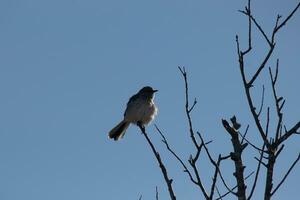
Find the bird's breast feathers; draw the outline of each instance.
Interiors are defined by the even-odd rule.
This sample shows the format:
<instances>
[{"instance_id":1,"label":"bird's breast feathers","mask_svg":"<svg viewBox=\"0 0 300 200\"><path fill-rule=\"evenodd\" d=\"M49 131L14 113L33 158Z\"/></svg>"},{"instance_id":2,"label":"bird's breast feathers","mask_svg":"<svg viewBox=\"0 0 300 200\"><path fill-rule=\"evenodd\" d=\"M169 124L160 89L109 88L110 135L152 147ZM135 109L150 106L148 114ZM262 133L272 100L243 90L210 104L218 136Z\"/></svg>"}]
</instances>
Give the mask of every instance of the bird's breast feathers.
<instances>
[{"instance_id":1,"label":"bird's breast feathers","mask_svg":"<svg viewBox=\"0 0 300 200\"><path fill-rule=\"evenodd\" d=\"M154 100L148 101L138 100L130 103L128 105L124 116L126 121L137 124L136 123L139 121L143 124L147 124L151 122L157 114L157 109L153 101Z\"/></svg>"}]
</instances>

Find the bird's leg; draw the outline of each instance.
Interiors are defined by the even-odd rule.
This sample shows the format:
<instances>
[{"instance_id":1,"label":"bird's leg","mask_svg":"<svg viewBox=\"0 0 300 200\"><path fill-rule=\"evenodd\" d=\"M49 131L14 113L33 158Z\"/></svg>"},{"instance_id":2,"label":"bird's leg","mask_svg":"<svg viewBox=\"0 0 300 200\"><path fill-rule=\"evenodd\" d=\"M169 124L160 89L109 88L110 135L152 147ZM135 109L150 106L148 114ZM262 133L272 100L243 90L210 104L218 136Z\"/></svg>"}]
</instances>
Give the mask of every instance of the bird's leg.
<instances>
[{"instance_id":1,"label":"bird's leg","mask_svg":"<svg viewBox=\"0 0 300 200\"><path fill-rule=\"evenodd\" d=\"M145 131L145 127L140 120L139 122L138 120L137 125L141 130L144 134Z\"/></svg>"}]
</instances>

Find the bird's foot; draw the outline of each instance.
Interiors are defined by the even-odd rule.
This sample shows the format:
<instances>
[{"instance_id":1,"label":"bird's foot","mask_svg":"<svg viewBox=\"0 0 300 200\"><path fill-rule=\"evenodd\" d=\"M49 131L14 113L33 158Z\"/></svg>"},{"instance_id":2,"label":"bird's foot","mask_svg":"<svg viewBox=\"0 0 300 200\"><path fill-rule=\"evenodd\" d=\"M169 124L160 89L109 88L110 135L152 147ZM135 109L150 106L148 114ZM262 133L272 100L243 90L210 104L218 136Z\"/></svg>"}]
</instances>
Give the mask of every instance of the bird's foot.
<instances>
[{"instance_id":1,"label":"bird's foot","mask_svg":"<svg viewBox=\"0 0 300 200\"><path fill-rule=\"evenodd\" d=\"M144 134L145 131L145 127L140 120L139 122L138 120L137 125L141 130Z\"/></svg>"}]
</instances>

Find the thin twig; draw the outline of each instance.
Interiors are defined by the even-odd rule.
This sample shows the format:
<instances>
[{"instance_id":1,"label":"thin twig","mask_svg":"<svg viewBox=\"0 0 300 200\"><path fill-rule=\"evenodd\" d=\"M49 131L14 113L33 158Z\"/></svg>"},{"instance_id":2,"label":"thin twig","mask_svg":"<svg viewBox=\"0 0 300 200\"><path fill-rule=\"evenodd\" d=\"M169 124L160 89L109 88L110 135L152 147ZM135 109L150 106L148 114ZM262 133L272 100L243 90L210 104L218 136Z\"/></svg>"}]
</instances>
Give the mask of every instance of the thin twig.
<instances>
[{"instance_id":1,"label":"thin twig","mask_svg":"<svg viewBox=\"0 0 300 200\"><path fill-rule=\"evenodd\" d=\"M300 6L300 2L299 2L292 12L288 15L286 19L278 26L277 27L274 32L275 32L275 33L279 31L279 29L280 29L289 21L287 20L291 20L290 19L298 9Z\"/></svg>"},{"instance_id":2,"label":"thin twig","mask_svg":"<svg viewBox=\"0 0 300 200\"><path fill-rule=\"evenodd\" d=\"M262 95L260 108L258 114L259 117L261 113L263 108L264 103L265 89L264 84L263 87Z\"/></svg>"},{"instance_id":3,"label":"thin twig","mask_svg":"<svg viewBox=\"0 0 300 200\"><path fill-rule=\"evenodd\" d=\"M188 97L189 91L188 82L187 78L187 74L185 70L185 67L181 68L182 67L178 67L184 79L185 87L185 109L186 115L188 119L189 128L190 134L190 136L193 142L195 147L198 148L199 146L199 145L196 140L194 132L191 118L190 114L189 101L189 95Z\"/></svg>"},{"instance_id":4,"label":"thin twig","mask_svg":"<svg viewBox=\"0 0 300 200\"><path fill-rule=\"evenodd\" d=\"M231 193L230 191L229 191L225 193L215 200L220 200L224 197ZM254 174L254 171L252 172L247 176L246 176L244 180L246 180ZM237 185L233 187L230 189L232 191L238 187Z\"/></svg>"},{"instance_id":5,"label":"thin twig","mask_svg":"<svg viewBox=\"0 0 300 200\"><path fill-rule=\"evenodd\" d=\"M246 15L251 18L251 19L254 23L265 39L269 45L270 46L272 46L272 44L270 40L263 29L262 28L256 20L251 14L251 12L248 12L250 13L243 11L239 11L242 13Z\"/></svg>"},{"instance_id":6,"label":"thin twig","mask_svg":"<svg viewBox=\"0 0 300 200\"><path fill-rule=\"evenodd\" d=\"M172 183L173 180L169 178L166 167L165 166L161 159L160 155L156 149L155 148L153 144L147 134L144 127L140 125L138 125L141 130L141 131L145 137L152 150L153 154L154 154L159 164L160 169L161 167L161 171L163 174L163 176L167 185L169 193L171 200L176 200L176 198L175 194L173 190Z\"/></svg>"},{"instance_id":7,"label":"thin twig","mask_svg":"<svg viewBox=\"0 0 300 200\"><path fill-rule=\"evenodd\" d=\"M280 187L286 179L287 178L289 174L295 166L299 160L300 158L300 152L297 157L293 163L290 167L287 172L284 176L283 178L275 188L273 191L272 193L271 191L271 196L275 194L275 193Z\"/></svg>"},{"instance_id":8,"label":"thin twig","mask_svg":"<svg viewBox=\"0 0 300 200\"><path fill-rule=\"evenodd\" d=\"M279 137L280 133L280 130L282 126L283 114L281 111L281 110L283 106L285 101L284 100L280 107L280 105L279 104L282 99L282 97L278 98L277 96L276 89L275 87L278 75L279 61L277 58L276 70L275 77L273 77L272 71L270 67L269 68L269 73L271 81L272 88L274 100L275 102L276 108L278 119L276 131L275 137L275 141L277 141Z\"/></svg>"},{"instance_id":9,"label":"thin twig","mask_svg":"<svg viewBox=\"0 0 300 200\"><path fill-rule=\"evenodd\" d=\"M271 45L270 49L269 50L261 64L255 73L252 78L248 83L248 85L247 83L248 88L252 86L254 82L259 75L266 65L266 64L268 61L273 52L275 45Z\"/></svg>"},{"instance_id":10,"label":"thin twig","mask_svg":"<svg viewBox=\"0 0 300 200\"><path fill-rule=\"evenodd\" d=\"M155 123L155 127L157 131L158 131L162 138L162 142L166 145L167 150L177 159L184 169L184 172L186 172L193 183L197 185L203 183L200 183L196 182L192 175L190 171L180 157L172 150L167 141L167 140L162 132Z\"/></svg>"},{"instance_id":11,"label":"thin twig","mask_svg":"<svg viewBox=\"0 0 300 200\"><path fill-rule=\"evenodd\" d=\"M230 189L225 180L223 176L219 167L220 163L218 165L218 163L214 161L205 143L203 138L199 132L197 132L197 133L201 140L204 148L208 157L210 161L215 167L215 169L218 173L219 174L222 181L222 182L228 191L234 195L237 195L237 193L236 193ZM220 154L220 162L223 160L230 158L230 156L228 156L222 157ZM212 191L214 188L212 187ZM215 183L211 184L213 185ZM213 194L214 193L210 194L213 195ZM212 196L211 197L212 199Z\"/></svg>"},{"instance_id":12,"label":"thin twig","mask_svg":"<svg viewBox=\"0 0 300 200\"><path fill-rule=\"evenodd\" d=\"M257 167L254 181L249 195L247 199L248 200L250 200L252 196L254 193L256 187L259 174L261 165L262 163L263 156L265 145L266 144L263 144L262 148L263 152L262 150L260 154L260 159L259 159Z\"/></svg>"},{"instance_id":13,"label":"thin twig","mask_svg":"<svg viewBox=\"0 0 300 200\"><path fill-rule=\"evenodd\" d=\"M245 143L244 142L244 138L245 139L248 132L249 127L249 123L246 128L245 132L242 137L241 144Z\"/></svg>"},{"instance_id":14,"label":"thin twig","mask_svg":"<svg viewBox=\"0 0 300 200\"><path fill-rule=\"evenodd\" d=\"M178 67L182 75L184 80L185 90L185 112L187 117L189 129L190 136L193 143L196 149L196 154L194 158L191 156L190 160L189 158L189 163L193 169L194 173L196 177L196 181L206 199L210 198L209 197L203 185L200 177L199 172L196 166L196 161L198 160L201 149L203 145L203 141L201 144L198 144L197 140L196 140L191 117L190 113L193 109L197 102L195 98L195 100L194 103L190 109L189 102L189 89L188 85L187 74L185 68L186 67Z\"/></svg>"},{"instance_id":15,"label":"thin twig","mask_svg":"<svg viewBox=\"0 0 300 200\"><path fill-rule=\"evenodd\" d=\"M241 137L242 135L242 139L244 139L241 141L245 140L249 145L250 143L250 147L251 145L252 147L260 152L265 152L266 154L267 151L261 149L248 140L245 136L244 138L244 134L243 136L240 132L238 132ZM242 142L240 143L242 144Z\"/></svg>"},{"instance_id":16,"label":"thin twig","mask_svg":"<svg viewBox=\"0 0 300 200\"><path fill-rule=\"evenodd\" d=\"M236 36L236 43L239 57L239 61L240 71L242 78L245 91L249 107L253 117L256 125L263 140L266 143L267 147L270 145L267 138L265 133L262 127L258 116L255 110L255 106L254 106L250 92L249 84L247 83L244 67L243 55L240 54L239 49L239 43L238 36ZM254 79L253 77L252 80L256 80L255 76L258 76L259 73L255 73L258 75L254 75Z\"/></svg>"},{"instance_id":17,"label":"thin twig","mask_svg":"<svg viewBox=\"0 0 300 200\"><path fill-rule=\"evenodd\" d=\"M193 104L189 110L188 111L189 114L194 108L197 103L197 99L195 97Z\"/></svg>"},{"instance_id":18,"label":"thin twig","mask_svg":"<svg viewBox=\"0 0 300 200\"><path fill-rule=\"evenodd\" d=\"M220 200L223 200L221 196L220 192L217 186L216 185L216 190L218 194Z\"/></svg>"},{"instance_id":19,"label":"thin twig","mask_svg":"<svg viewBox=\"0 0 300 200\"><path fill-rule=\"evenodd\" d=\"M300 121L297 123L288 131L277 140L276 143L277 146L287 139L293 134L297 134L298 129L300 129Z\"/></svg>"},{"instance_id":20,"label":"thin twig","mask_svg":"<svg viewBox=\"0 0 300 200\"><path fill-rule=\"evenodd\" d=\"M245 10L248 16L248 49L240 53L243 55L243 56L250 52L252 49L252 35L251 37L252 33L252 23L250 15L251 17L251 2L252 1L248 0L248 7L245 8Z\"/></svg>"}]
</instances>

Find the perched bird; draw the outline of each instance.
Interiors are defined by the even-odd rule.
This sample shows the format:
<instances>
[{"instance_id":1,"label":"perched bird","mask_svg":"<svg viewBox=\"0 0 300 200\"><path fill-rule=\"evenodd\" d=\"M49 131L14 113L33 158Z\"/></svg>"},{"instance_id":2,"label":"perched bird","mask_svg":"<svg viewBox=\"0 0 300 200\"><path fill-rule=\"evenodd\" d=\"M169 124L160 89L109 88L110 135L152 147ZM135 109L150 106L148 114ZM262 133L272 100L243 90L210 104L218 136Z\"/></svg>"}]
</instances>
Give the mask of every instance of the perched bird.
<instances>
[{"instance_id":1,"label":"perched bird","mask_svg":"<svg viewBox=\"0 0 300 200\"><path fill-rule=\"evenodd\" d=\"M154 103L154 93L158 91L159 90L155 90L151 87L147 86L141 89L138 93L132 96L129 100L127 104L127 107L124 114L124 119L115 127L109 132L108 137L115 140L119 140L119 139L123 138L126 131L130 124L130 123L135 124L143 128L153 120L157 113L157 108Z\"/></svg>"}]
</instances>

